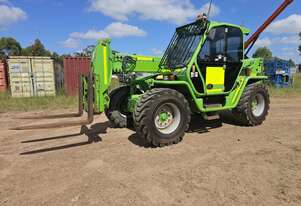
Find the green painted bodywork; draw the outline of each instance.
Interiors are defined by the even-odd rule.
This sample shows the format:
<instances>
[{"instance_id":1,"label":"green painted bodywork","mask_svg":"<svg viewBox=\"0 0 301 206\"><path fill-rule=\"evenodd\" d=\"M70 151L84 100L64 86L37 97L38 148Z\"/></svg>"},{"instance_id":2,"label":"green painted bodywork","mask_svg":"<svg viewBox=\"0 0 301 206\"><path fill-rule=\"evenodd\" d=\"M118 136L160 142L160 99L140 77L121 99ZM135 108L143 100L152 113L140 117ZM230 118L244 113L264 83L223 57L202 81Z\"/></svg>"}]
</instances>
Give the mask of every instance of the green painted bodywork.
<instances>
[{"instance_id":1,"label":"green painted bodywork","mask_svg":"<svg viewBox=\"0 0 301 206\"><path fill-rule=\"evenodd\" d=\"M111 84L112 74L112 70L114 63L111 59L112 59L112 53L110 45L110 41L109 39L105 39L105 40L100 41L96 47L93 54L91 67L93 72L94 90L94 112L103 112L108 105L109 105L108 88L109 88Z\"/></svg>"},{"instance_id":2,"label":"green painted bodywork","mask_svg":"<svg viewBox=\"0 0 301 206\"><path fill-rule=\"evenodd\" d=\"M137 103L140 99L141 93L151 89L160 87L184 90L187 99L194 104L195 112L201 113L205 113L231 109L236 107L246 86L251 83L260 83L267 78L263 73L263 60L259 58L251 59L242 59L242 66L240 72L232 89L226 92L215 93L211 94L207 92L204 78L200 76L204 89L204 93L199 93L193 84L191 78L191 69L194 64L197 71L201 74L199 66L197 63L197 57L205 41L210 30L216 27L223 26L229 26L238 28L242 31L243 35L247 35L251 32L246 28L231 24L216 22L210 22L207 27L206 31L202 36L199 43L186 67L174 69L164 68L160 68L159 65L162 57L134 55L123 54L111 50L109 39L100 40L96 46L92 59L91 65L94 79L94 111L98 113L103 112L109 105L110 99L108 94L111 84L112 75L116 75L125 74L131 77L127 79L125 84L129 86L131 93L129 94L127 107L129 112L133 112ZM225 95L225 103L221 106L205 108L204 98L217 95ZM123 62L126 57L129 57L136 62L125 68L123 66ZM169 78L170 74L177 78Z\"/></svg>"}]
</instances>

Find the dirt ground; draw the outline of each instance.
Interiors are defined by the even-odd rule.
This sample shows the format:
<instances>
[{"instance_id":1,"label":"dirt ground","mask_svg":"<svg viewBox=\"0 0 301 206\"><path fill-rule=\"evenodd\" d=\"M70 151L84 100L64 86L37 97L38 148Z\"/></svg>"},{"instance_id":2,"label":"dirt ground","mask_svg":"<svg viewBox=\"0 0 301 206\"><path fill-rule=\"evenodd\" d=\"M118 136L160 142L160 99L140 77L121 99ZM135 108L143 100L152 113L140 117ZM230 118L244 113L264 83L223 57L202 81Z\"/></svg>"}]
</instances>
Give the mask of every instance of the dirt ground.
<instances>
[{"instance_id":1,"label":"dirt ground","mask_svg":"<svg viewBox=\"0 0 301 206\"><path fill-rule=\"evenodd\" d=\"M9 128L19 125L48 122L51 120L22 120L17 118L37 113L8 113L0 114L0 125L1 129L0 138L0 206L49 205L61 206L76 205L205 205L229 205L233 206L252 205L260 206L291 205L301 206L301 98L277 99L273 98L270 113L267 120L262 126L251 128L237 126L230 121L229 117L223 117L222 122L205 122L195 117L192 126L193 132L188 133L180 144L165 148L143 148L142 143L133 131L125 129L111 129L104 116L98 116L90 129L81 134L79 127L31 131L10 131Z\"/></svg>"}]
</instances>

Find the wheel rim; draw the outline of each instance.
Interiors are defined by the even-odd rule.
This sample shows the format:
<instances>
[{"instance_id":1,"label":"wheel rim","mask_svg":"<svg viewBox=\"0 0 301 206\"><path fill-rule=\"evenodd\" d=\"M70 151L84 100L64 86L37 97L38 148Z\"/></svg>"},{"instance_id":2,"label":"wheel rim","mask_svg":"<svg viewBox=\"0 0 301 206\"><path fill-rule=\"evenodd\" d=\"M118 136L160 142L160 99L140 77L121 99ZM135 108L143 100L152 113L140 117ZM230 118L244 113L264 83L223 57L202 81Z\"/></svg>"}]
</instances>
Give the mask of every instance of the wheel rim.
<instances>
[{"instance_id":1,"label":"wheel rim","mask_svg":"<svg viewBox=\"0 0 301 206\"><path fill-rule=\"evenodd\" d=\"M172 103L168 103L161 105L157 110L154 121L156 128L163 134L170 134L174 132L178 127L180 125L181 115L179 108L174 104Z\"/></svg>"},{"instance_id":2,"label":"wheel rim","mask_svg":"<svg viewBox=\"0 0 301 206\"><path fill-rule=\"evenodd\" d=\"M265 99L263 95L259 93L257 93L252 102L252 113L255 117L259 117L260 116L264 113L265 107Z\"/></svg>"}]
</instances>

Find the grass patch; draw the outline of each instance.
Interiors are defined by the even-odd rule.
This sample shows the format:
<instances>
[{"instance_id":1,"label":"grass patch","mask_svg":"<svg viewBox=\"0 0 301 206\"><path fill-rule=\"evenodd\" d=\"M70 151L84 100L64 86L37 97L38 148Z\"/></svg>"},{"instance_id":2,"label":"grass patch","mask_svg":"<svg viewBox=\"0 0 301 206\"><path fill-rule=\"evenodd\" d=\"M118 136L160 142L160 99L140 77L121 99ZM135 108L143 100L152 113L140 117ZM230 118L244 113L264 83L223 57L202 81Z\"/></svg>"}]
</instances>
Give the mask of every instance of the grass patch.
<instances>
[{"instance_id":1,"label":"grass patch","mask_svg":"<svg viewBox=\"0 0 301 206\"><path fill-rule=\"evenodd\" d=\"M292 87L288 88L279 88L271 87L270 90L271 96L280 97L300 96L301 96L301 73L296 73L294 77L294 82Z\"/></svg>"},{"instance_id":2,"label":"grass patch","mask_svg":"<svg viewBox=\"0 0 301 206\"><path fill-rule=\"evenodd\" d=\"M22 112L31 111L43 110L66 109L77 108L78 101L77 97L70 97L66 96L61 93L59 95L52 97L39 97L19 98L15 98L11 97L8 93L0 93L0 113L9 112L18 112L18 111ZM279 89L271 87L270 90L271 96L278 97L282 97L301 96L301 73L295 75L293 88L283 88ZM113 88L118 86L118 84L115 80L112 84Z\"/></svg>"},{"instance_id":3,"label":"grass patch","mask_svg":"<svg viewBox=\"0 0 301 206\"><path fill-rule=\"evenodd\" d=\"M71 108L77 109L78 105L78 97L75 97L65 96L63 90L57 92L57 96L47 97L30 97L18 98L10 97L12 96L8 93L2 93L0 91L0 113L11 112L18 112L37 111L46 110L69 109L73 109ZM111 92L111 90L120 86L118 80L114 79L113 78L110 90Z\"/></svg>"},{"instance_id":4,"label":"grass patch","mask_svg":"<svg viewBox=\"0 0 301 206\"><path fill-rule=\"evenodd\" d=\"M0 93L0 113L9 112L14 112L18 111L23 112L27 111L44 110L61 109L65 109L76 108L77 104L78 101L76 97L68 97L63 95L59 95L51 97L37 97L19 98L15 98L11 97L8 93Z\"/></svg>"}]
</instances>

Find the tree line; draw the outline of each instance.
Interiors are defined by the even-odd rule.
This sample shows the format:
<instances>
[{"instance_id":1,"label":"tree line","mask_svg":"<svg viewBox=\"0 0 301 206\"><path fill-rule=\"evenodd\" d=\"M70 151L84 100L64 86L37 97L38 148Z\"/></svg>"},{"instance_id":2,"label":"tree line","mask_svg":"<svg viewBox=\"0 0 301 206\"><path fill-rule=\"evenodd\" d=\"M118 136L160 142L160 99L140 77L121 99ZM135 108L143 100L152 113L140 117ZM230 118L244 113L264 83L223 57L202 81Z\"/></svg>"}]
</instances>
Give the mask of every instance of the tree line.
<instances>
[{"instance_id":1,"label":"tree line","mask_svg":"<svg viewBox=\"0 0 301 206\"><path fill-rule=\"evenodd\" d=\"M301 45L299 45L299 50L301 56ZM301 41L301 31L299 34L300 39Z\"/></svg>"},{"instance_id":2,"label":"tree line","mask_svg":"<svg viewBox=\"0 0 301 206\"><path fill-rule=\"evenodd\" d=\"M91 57L94 49L95 47L94 45L90 45L88 46L80 52L76 52L72 54L68 54L60 55L56 52L52 52L46 49L43 44L39 39L36 39L33 44L27 47L23 48L22 47L20 43L15 39L10 37L4 37L0 38L0 59L4 59L8 57L9 56L47 56L52 57L55 61L59 62L63 62L64 57L72 56L81 57ZM269 48L265 47L261 47L257 49L253 55L254 58L259 57L266 59L273 59L271 58L279 59L281 59L277 57L273 57L272 51ZM295 66L295 62L291 59L290 58L289 62L291 66ZM298 49L301 56L301 44ZM301 31L299 35L301 41Z\"/></svg>"},{"instance_id":3,"label":"tree line","mask_svg":"<svg viewBox=\"0 0 301 206\"><path fill-rule=\"evenodd\" d=\"M59 62L63 62L64 57L74 56L81 57L89 57L91 56L94 49L94 45L90 45L82 51L80 52L76 52L72 54L67 54L59 55L58 53L49 51L50 50L46 49L42 42L38 39L35 40L32 45L29 46L24 48L21 45L16 39L9 37L4 37L0 38L0 59L5 59L9 57L10 56L48 56L52 58L56 61Z\"/></svg>"}]
</instances>

